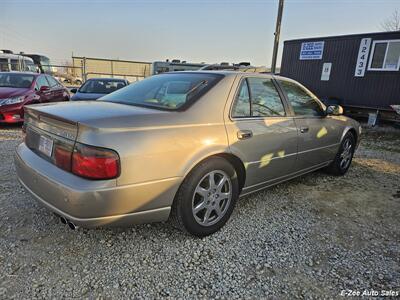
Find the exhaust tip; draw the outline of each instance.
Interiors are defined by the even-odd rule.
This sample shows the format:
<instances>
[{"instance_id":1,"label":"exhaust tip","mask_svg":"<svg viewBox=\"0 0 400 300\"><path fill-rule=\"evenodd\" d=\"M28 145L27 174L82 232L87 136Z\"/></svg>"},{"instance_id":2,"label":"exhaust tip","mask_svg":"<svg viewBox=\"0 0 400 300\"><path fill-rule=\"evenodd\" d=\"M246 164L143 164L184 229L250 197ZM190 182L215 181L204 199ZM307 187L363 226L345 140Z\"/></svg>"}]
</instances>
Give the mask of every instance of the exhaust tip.
<instances>
[{"instance_id":1,"label":"exhaust tip","mask_svg":"<svg viewBox=\"0 0 400 300\"><path fill-rule=\"evenodd\" d=\"M76 228L75 224L74 224L71 222L67 222L68 225L71 230L75 230Z\"/></svg>"},{"instance_id":2,"label":"exhaust tip","mask_svg":"<svg viewBox=\"0 0 400 300\"><path fill-rule=\"evenodd\" d=\"M64 217L60 216L60 220L62 224L67 224L68 223L66 219Z\"/></svg>"}]
</instances>

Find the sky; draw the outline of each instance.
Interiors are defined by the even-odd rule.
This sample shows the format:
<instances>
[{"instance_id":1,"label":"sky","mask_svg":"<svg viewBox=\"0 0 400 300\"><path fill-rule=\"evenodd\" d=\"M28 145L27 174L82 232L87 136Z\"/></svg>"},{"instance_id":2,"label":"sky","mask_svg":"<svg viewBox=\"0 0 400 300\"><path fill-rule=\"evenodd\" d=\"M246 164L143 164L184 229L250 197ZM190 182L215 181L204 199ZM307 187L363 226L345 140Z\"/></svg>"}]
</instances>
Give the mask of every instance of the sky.
<instances>
[{"instance_id":1,"label":"sky","mask_svg":"<svg viewBox=\"0 0 400 300\"><path fill-rule=\"evenodd\" d=\"M272 54L278 0L213 0L129 0L81 0L0 0L0 49L10 49L15 52L38 53L45 55L58 64L71 59L72 53L77 56L95 57L143 61L155 61L169 59L178 59L194 62L206 62L211 63L248 61L257 66L270 66ZM285 0L278 63L282 52L282 41L291 39L381 31L380 24L396 10L400 10L400 0Z\"/></svg>"}]
</instances>

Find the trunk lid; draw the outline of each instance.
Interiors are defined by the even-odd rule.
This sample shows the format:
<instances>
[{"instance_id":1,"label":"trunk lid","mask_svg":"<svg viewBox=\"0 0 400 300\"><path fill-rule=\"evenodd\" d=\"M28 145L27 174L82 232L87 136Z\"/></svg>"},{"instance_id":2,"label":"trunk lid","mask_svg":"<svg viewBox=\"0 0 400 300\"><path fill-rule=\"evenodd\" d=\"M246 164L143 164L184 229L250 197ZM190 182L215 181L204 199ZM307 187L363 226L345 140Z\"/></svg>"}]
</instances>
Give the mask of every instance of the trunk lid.
<instances>
[{"instance_id":1,"label":"trunk lid","mask_svg":"<svg viewBox=\"0 0 400 300\"><path fill-rule=\"evenodd\" d=\"M65 119L60 116L54 115L38 110L33 107L25 106L24 124L24 128L27 132L27 136L29 134L28 130L31 129L38 131L42 131L68 140L75 141L77 136L78 130L78 125L76 121Z\"/></svg>"},{"instance_id":2,"label":"trunk lid","mask_svg":"<svg viewBox=\"0 0 400 300\"><path fill-rule=\"evenodd\" d=\"M121 104L102 101L73 101L71 102L64 102L35 105L26 109L29 115L33 115L46 123L59 127L71 129L81 125L95 129L101 128L105 129L120 128L127 128L153 126L164 124L166 120L172 112Z\"/></svg>"},{"instance_id":3,"label":"trunk lid","mask_svg":"<svg viewBox=\"0 0 400 300\"><path fill-rule=\"evenodd\" d=\"M25 132L25 145L35 153L44 159L56 165L56 154L54 150L57 147L62 147L72 153L78 132L78 124L70 120L67 120L60 117L40 112L31 107L26 106L25 108L24 123L23 128Z\"/></svg>"},{"instance_id":4,"label":"trunk lid","mask_svg":"<svg viewBox=\"0 0 400 300\"><path fill-rule=\"evenodd\" d=\"M53 150L58 146L63 147L67 150L73 149L76 142L83 142L80 137L84 132L91 131L95 131L99 129L115 129L120 130L124 128L128 130L165 124L166 118L170 114L169 112L101 101L81 101L77 102L66 102L42 104L25 107L25 115L24 130L26 131L25 142L30 149L43 158L54 163L55 161L55 154Z\"/></svg>"}]
</instances>

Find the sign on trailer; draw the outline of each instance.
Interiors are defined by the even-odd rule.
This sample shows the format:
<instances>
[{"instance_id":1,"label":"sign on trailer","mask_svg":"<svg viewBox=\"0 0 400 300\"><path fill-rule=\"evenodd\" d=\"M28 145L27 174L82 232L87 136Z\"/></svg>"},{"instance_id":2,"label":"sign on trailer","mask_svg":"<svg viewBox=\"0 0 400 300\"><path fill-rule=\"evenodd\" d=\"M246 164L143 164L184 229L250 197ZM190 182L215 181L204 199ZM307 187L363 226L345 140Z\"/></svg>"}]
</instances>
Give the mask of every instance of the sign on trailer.
<instances>
[{"instance_id":1,"label":"sign on trailer","mask_svg":"<svg viewBox=\"0 0 400 300\"><path fill-rule=\"evenodd\" d=\"M321 81L329 81L331 72L332 64L333 63L324 63L323 66L321 77Z\"/></svg>"},{"instance_id":2,"label":"sign on trailer","mask_svg":"<svg viewBox=\"0 0 400 300\"><path fill-rule=\"evenodd\" d=\"M318 60L322 59L324 47L324 41L319 41L317 42L304 42L301 44L300 59L301 60Z\"/></svg>"},{"instance_id":3,"label":"sign on trailer","mask_svg":"<svg viewBox=\"0 0 400 300\"><path fill-rule=\"evenodd\" d=\"M370 49L371 42L371 38L365 38L361 39L358 55L355 71L355 77L364 77L368 57Z\"/></svg>"}]
</instances>

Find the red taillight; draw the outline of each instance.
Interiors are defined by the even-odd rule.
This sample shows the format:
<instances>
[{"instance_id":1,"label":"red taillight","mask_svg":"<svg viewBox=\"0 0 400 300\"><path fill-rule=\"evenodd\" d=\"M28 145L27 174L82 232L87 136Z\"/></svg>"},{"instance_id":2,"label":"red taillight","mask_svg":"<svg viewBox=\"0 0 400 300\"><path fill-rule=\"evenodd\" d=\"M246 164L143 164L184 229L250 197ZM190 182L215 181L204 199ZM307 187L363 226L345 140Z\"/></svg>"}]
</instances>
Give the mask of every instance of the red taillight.
<instances>
[{"instance_id":1,"label":"red taillight","mask_svg":"<svg viewBox=\"0 0 400 300\"><path fill-rule=\"evenodd\" d=\"M55 165L56 165L60 168L66 171L71 171L71 160L72 154L71 149L67 149L61 146L56 144L54 151L54 159Z\"/></svg>"},{"instance_id":2,"label":"red taillight","mask_svg":"<svg viewBox=\"0 0 400 300\"><path fill-rule=\"evenodd\" d=\"M76 144L74 151L72 155L72 173L73 173L79 176L91 179L110 179L115 178L119 175L120 167L119 158L118 154L114 151L107 149L99 148L80 144Z\"/></svg>"}]
</instances>

